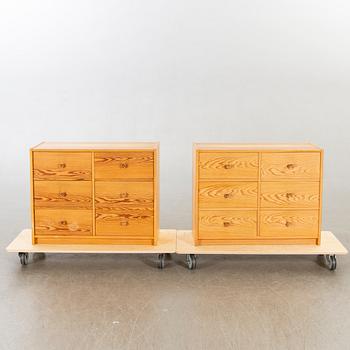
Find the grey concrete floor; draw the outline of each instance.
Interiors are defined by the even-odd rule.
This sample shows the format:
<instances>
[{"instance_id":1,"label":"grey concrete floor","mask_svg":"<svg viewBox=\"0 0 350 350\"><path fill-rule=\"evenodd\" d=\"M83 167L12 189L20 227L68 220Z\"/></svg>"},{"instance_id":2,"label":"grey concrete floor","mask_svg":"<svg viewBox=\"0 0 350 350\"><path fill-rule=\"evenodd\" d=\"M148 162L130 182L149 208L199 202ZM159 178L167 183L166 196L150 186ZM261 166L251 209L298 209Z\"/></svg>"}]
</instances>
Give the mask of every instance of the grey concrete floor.
<instances>
[{"instance_id":1,"label":"grey concrete floor","mask_svg":"<svg viewBox=\"0 0 350 350\"><path fill-rule=\"evenodd\" d=\"M209 349L350 349L350 256L338 257L338 268L336 272L328 271L317 258L308 256L200 256L198 270L190 271L185 267L184 256L172 256L163 271L155 268L156 256L140 255L59 255L49 254L23 267L19 263L18 257L1 249L0 256L0 340L2 349ZM14 235L13 228L1 236L1 244L4 249ZM337 235L349 248L350 240L345 233Z\"/></svg>"}]
</instances>

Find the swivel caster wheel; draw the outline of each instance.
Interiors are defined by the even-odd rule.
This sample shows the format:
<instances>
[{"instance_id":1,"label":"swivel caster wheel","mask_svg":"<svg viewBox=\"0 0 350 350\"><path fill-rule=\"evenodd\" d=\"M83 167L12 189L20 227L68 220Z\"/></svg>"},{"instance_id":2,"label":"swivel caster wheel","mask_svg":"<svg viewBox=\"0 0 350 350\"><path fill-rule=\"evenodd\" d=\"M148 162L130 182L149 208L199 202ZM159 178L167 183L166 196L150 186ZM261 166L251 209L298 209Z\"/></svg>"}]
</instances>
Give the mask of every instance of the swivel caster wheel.
<instances>
[{"instance_id":1,"label":"swivel caster wheel","mask_svg":"<svg viewBox=\"0 0 350 350\"><path fill-rule=\"evenodd\" d=\"M186 255L186 259L187 265L189 270L193 270L196 269L196 255L194 254L188 254Z\"/></svg>"},{"instance_id":2,"label":"swivel caster wheel","mask_svg":"<svg viewBox=\"0 0 350 350\"><path fill-rule=\"evenodd\" d=\"M20 261L21 265L27 265L28 263L29 254L24 252L19 252L18 254Z\"/></svg>"},{"instance_id":3,"label":"swivel caster wheel","mask_svg":"<svg viewBox=\"0 0 350 350\"><path fill-rule=\"evenodd\" d=\"M161 253L163 254L159 254L158 257L158 268L160 269L164 269L165 263L165 254Z\"/></svg>"},{"instance_id":4,"label":"swivel caster wheel","mask_svg":"<svg viewBox=\"0 0 350 350\"><path fill-rule=\"evenodd\" d=\"M337 264L336 256L334 254L332 255L324 255L325 261L327 266L330 271L332 271L336 270Z\"/></svg>"}]
</instances>

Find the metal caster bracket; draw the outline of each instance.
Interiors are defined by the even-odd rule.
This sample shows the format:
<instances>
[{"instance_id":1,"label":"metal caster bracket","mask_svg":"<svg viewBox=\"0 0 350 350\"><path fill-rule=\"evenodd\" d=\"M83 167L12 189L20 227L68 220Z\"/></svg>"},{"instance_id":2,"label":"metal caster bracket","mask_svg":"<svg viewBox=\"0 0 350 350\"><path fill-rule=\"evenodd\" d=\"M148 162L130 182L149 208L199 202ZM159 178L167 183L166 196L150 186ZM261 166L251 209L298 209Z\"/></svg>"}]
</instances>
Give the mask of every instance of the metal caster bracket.
<instances>
[{"instance_id":1,"label":"metal caster bracket","mask_svg":"<svg viewBox=\"0 0 350 350\"><path fill-rule=\"evenodd\" d=\"M186 256L186 260L188 268L188 269L192 270L196 269L197 261L196 261L197 259L195 254L187 254Z\"/></svg>"},{"instance_id":2,"label":"metal caster bracket","mask_svg":"<svg viewBox=\"0 0 350 350\"><path fill-rule=\"evenodd\" d=\"M158 255L158 268L160 269L164 269L165 263L165 254L163 253L159 254Z\"/></svg>"},{"instance_id":3,"label":"metal caster bracket","mask_svg":"<svg viewBox=\"0 0 350 350\"><path fill-rule=\"evenodd\" d=\"M18 254L20 261L21 265L26 265L28 264L29 254L25 252L19 252Z\"/></svg>"},{"instance_id":4,"label":"metal caster bracket","mask_svg":"<svg viewBox=\"0 0 350 350\"><path fill-rule=\"evenodd\" d=\"M337 266L337 262L336 255L334 254L326 254L325 256L324 254L325 261L327 266L330 271L332 271L336 270Z\"/></svg>"}]
</instances>

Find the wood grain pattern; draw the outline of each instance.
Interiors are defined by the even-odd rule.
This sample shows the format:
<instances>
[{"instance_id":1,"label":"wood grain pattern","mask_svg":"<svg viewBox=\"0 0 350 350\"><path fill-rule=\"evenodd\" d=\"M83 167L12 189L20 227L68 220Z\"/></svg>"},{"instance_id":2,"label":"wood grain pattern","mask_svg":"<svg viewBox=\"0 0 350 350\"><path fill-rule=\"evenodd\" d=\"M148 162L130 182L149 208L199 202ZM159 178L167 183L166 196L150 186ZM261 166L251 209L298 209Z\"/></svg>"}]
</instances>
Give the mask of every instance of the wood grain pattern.
<instances>
[{"instance_id":1,"label":"wood grain pattern","mask_svg":"<svg viewBox=\"0 0 350 350\"><path fill-rule=\"evenodd\" d=\"M88 235L92 235L92 219L90 210L80 210L76 209L72 210L60 209L35 209L35 235L56 235L60 236L71 235L71 236Z\"/></svg>"},{"instance_id":2,"label":"wood grain pattern","mask_svg":"<svg viewBox=\"0 0 350 350\"><path fill-rule=\"evenodd\" d=\"M261 182L261 208L318 208L320 199L319 186L319 182Z\"/></svg>"},{"instance_id":3,"label":"wood grain pattern","mask_svg":"<svg viewBox=\"0 0 350 350\"><path fill-rule=\"evenodd\" d=\"M221 181L219 182L203 181L199 183L199 207L202 208L242 208L249 207L247 208L257 207L257 182L237 182Z\"/></svg>"},{"instance_id":4,"label":"wood grain pattern","mask_svg":"<svg viewBox=\"0 0 350 350\"><path fill-rule=\"evenodd\" d=\"M230 244L320 244L322 189L322 158L323 150L313 144L195 144L193 148L194 159L193 186L193 221L192 230L195 245ZM245 230L246 216L239 217L240 213L245 212L256 216L256 226L254 230L249 229ZM236 215L234 221L237 225L235 234L230 230L231 220L226 220L228 215ZM291 221L285 221L284 226L278 223L282 216L288 217ZM276 222L268 222L265 214L269 212ZM227 227L221 228L225 221ZM261 220L264 214L265 223ZM269 228L273 232L267 234ZM276 217L272 216L275 210Z\"/></svg>"},{"instance_id":5,"label":"wood grain pattern","mask_svg":"<svg viewBox=\"0 0 350 350\"><path fill-rule=\"evenodd\" d=\"M34 181L34 203L36 208L54 208L87 209L92 209L92 186L91 181Z\"/></svg>"},{"instance_id":6,"label":"wood grain pattern","mask_svg":"<svg viewBox=\"0 0 350 350\"><path fill-rule=\"evenodd\" d=\"M199 239L219 239L242 238L251 238L256 237L257 231L257 212L252 210L248 211L240 210L214 210L210 211L208 210L203 211L199 210Z\"/></svg>"},{"instance_id":7,"label":"wood grain pattern","mask_svg":"<svg viewBox=\"0 0 350 350\"><path fill-rule=\"evenodd\" d=\"M91 153L63 152L34 152L33 163L34 180L91 180Z\"/></svg>"},{"instance_id":8,"label":"wood grain pattern","mask_svg":"<svg viewBox=\"0 0 350 350\"><path fill-rule=\"evenodd\" d=\"M263 180L294 180L292 179L300 180L302 179L320 181L320 152L297 152L293 153L262 153L261 178Z\"/></svg>"},{"instance_id":9,"label":"wood grain pattern","mask_svg":"<svg viewBox=\"0 0 350 350\"><path fill-rule=\"evenodd\" d=\"M220 152L215 153L207 152L201 152L199 155L199 177L202 179L257 179L258 175L258 153Z\"/></svg>"},{"instance_id":10,"label":"wood grain pattern","mask_svg":"<svg viewBox=\"0 0 350 350\"><path fill-rule=\"evenodd\" d=\"M127 152L95 152L95 177L97 180L123 179L140 178L151 179L154 175L153 163L154 161L153 152Z\"/></svg>"},{"instance_id":11,"label":"wood grain pattern","mask_svg":"<svg viewBox=\"0 0 350 350\"><path fill-rule=\"evenodd\" d=\"M317 238L319 233L318 230L318 221L319 219L317 210L278 210L280 211L272 210L261 210L260 226L261 230L260 235L264 237L274 237L281 238L286 237L293 238L298 237L313 238Z\"/></svg>"},{"instance_id":12,"label":"wood grain pattern","mask_svg":"<svg viewBox=\"0 0 350 350\"><path fill-rule=\"evenodd\" d=\"M123 207L128 208L141 208L145 207L153 210L154 201L153 192L153 182L112 182L100 181L95 183L95 199L96 209L113 208Z\"/></svg>"},{"instance_id":13,"label":"wood grain pattern","mask_svg":"<svg viewBox=\"0 0 350 350\"><path fill-rule=\"evenodd\" d=\"M119 209L112 209L105 211L96 210L96 235L111 235L130 236L130 235L142 237L153 237L153 210L141 209L131 209L127 207L124 207Z\"/></svg>"}]
</instances>

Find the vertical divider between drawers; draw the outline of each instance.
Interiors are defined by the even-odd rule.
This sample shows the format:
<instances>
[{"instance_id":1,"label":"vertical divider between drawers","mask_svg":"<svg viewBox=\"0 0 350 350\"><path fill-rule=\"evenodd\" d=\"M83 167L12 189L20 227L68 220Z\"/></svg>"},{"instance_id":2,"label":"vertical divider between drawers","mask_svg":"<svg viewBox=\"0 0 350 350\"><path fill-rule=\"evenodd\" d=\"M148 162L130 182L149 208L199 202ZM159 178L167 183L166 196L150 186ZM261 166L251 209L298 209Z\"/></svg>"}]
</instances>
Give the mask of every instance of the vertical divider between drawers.
<instances>
[{"instance_id":1,"label":"vertical divider between drawers","mask_svg":"<svg viewBox=\"0 0 350 350\"><path fill-rule=\"evenodd\" d=\"M257 236L260 236L260 225L261 207L261 164L262 152L258 152L258 182L257 201Z\"/></svg>"},{"instance_id":2,"label":"vertical divider between drawers","mask_svg":"<svg viewBox=\"0 0 350 350\"><path fill-rule=\"evenodd\" d=\"M91 152L91 175L92 193L92 235L95 236L96 234L96 224L95 219L96 221L95 208L95 165L94 160L95 156L95 152Z\"/></svg>"}]
</instances>

